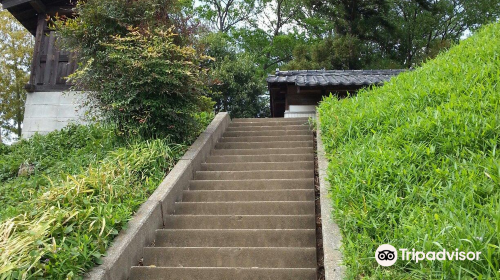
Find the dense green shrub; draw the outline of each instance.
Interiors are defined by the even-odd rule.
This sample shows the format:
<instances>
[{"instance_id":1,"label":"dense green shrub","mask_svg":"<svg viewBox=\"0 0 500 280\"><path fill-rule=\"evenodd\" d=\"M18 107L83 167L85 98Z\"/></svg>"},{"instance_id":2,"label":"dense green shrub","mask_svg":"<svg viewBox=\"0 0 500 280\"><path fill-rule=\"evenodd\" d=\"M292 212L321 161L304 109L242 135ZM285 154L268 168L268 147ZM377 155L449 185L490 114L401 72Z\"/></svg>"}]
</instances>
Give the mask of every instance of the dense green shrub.
<instances>
[{"instance_id":1,"label":"dense green shrub","mask_svg":"<svg viewBox=\"0 0 500 280\"><path fill-rule=\"evenodd\" d=\"M206 45L206 53L216 60L211 60L209 64L210 70L210 82L211 98L215 103L215 110L228 112L232 118L268 117L270 115L269 104L269 95L266 96L265 80L264 75L257 74L261 71L255 61L257 58L250 54L237 52L234 42L231 42L226 35L219 33L215 33L205 37L202 42Z\"/></svg>"},{"instance_id":2,"label":"dense green shrub","mask_svg":"<svg viewBox=\"0 0 500 280\"><path fill-rule=\"evenodd\" d=\"M107 120L117 124L119 131L128 135L138 135L150 138L169 136L173 141L181 142L197 133L200 126L195 120L194 113L203 110L211 110L212 104L204 95L204 84L205 70L199 67L206 58L200 55L192 47L182 45L169 16L175 7L175 1L159 0L131 1L123 0L98 1L100 0L78 1L76 12L79 16L74 19L61 18L55 26L59 32L64 47L79 54L80 68L70 79L77 84L75 88L88 90L89 104Z\"/></svg>"},{"instance_id":3,"label":"dense green shrub","mask_svg":"<svg viewBox=\"0 0 500 280\"><path fill-rule=\"evenodd\" d=\"M340 101L333 97L326 98L319 107L323 138L330 162L328 171L335 217L342 231L344 260L348 268L347 278L404 279L416 278L423 279L500 279L500 149L500 23L487 26L468 39L414 71L402 74L381 87L362 91L357 96ZM398 260L394 266L385 269L377 264L373 255L378 246L387 243L397 248L415 249L421 251L439 251L444 248L450 251L481 251L481 261L425 261L417 263Z\"/></svg>"},{"instance_id":4,"label":"dense green shrub","mask_svg":"<svg viewBox=\"0 0 500 280\"><path fill-rule=\"evenodd\" d=\"M5 144L0 142L0 155L7 154L9 151L9 147Z\"/></svg>"}]
</instances>

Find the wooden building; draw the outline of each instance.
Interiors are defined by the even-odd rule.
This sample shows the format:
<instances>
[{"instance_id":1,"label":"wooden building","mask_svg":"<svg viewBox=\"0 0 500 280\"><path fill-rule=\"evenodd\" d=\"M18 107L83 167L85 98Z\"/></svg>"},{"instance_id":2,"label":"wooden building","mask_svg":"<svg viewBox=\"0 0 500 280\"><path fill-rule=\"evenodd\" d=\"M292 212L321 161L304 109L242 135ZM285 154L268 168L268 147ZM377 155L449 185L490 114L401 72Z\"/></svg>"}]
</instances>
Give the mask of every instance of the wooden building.
<instances>
[{"instance_id":1,"label":"wooden building","mask_svg":"<svg viewBox=\"0 0 500 280\"><path fill-rule=\"evenodd\" d=\"M26 86L27 92L44 91L59 91L69 89L68 85L65 78L76 70L77 65L75 56L67 52L59 50L56 44L56 39L55 32L49 29L49 22L50 18L56 15L73 16L74 1L68 0L1 0L2 7L10 12L35 38L35 44L31 69L31 74L29 82Z\"/></svg>"},{"instance_id":2,"label":"wooden building","mask_svg":"<svg viewBox=\"0 0 500 280\"><path fill-rule=\"evenodd\" d=\"M2 7L7 10L35 37L35 44L32 58L30 79L25 88L28 92L25 108L22 135L24 139L36 133L45 133L62 128L70 123L84 123L83 117L85 110L80 108L84 97L80 92L69 92L70 87L65 78L76 71L77 65L76 56L58 48L57 40L55 31L50 29L50 22L56 15L70 17L74 16L73 11L77 0L0 0Z\"/></svg>"},{"instance_id":3,"label":"wooden building","mask_svg":"<svg viewBox=\"0 0 500 280\"><path fill-rule=\"evenodd\" d=\"M336 95L339 99L346 97L348 93L355 93L360 89L372 85L378 85L387 81L392 77L397 75L405 70L306 70L280 71L277 69L275 75L269 75L266 80L270 94L271 117L308 117L315 116L315 107L321 101L322 97L331 94Z\"/></svg>"}]
</instances>

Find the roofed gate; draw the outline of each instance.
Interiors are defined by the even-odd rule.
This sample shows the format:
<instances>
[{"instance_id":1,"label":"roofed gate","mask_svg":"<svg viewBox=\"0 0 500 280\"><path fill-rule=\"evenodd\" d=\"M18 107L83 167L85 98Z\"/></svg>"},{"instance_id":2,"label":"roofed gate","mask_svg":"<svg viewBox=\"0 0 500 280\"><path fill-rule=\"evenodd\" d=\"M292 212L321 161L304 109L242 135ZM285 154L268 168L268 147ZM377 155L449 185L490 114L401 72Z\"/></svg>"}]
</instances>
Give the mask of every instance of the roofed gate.
<instances>
[{"instance_id":1,"label":"roofed gate","mask_svg":"<svg viewBox=\"0 0 500 280\"><path fill-rule=\"evenodd\" d=\"M315 115L315 107L321 100L323 96L327 96L331 93L340 98L346 97L348 93L355 93L362 88L373 85L379 85L387 81L392 77L397 75L405 70L304 70L280 71L277 69L275 75L269 75L266 80L270 94L271 117L309 117Z\"/></svg>"}]
</instances>

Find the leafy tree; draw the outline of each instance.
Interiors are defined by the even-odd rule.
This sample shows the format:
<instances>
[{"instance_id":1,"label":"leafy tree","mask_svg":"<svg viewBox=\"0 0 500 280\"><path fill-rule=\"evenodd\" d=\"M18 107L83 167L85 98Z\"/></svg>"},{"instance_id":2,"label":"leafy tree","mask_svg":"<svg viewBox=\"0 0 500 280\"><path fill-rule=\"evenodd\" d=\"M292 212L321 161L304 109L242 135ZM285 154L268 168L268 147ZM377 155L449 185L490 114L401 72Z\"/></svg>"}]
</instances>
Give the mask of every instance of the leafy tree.
<instances>
[{"instance_id":1,"label":"leafy tree","mask_svg":"<svg viewBox=\"0 0 500 280\"><path fill-rule=\"evenodd\" d=\"M475 30L480 26L491 21L497 20L500 16L500 0L482 0L478 1L458 0L364 0L358 1L336 0L319 1L315 0L305 0L306 6L310 14L319 15L320 19L310 23L321 28L311 28L324 33L315 33L322 40L310 37L307 43L297 47L292 61L286 67L290 69L306 68L349 69L384 68L408 68L435 56L442 50L447 48L461 39L466 32ZM320 52L321 59L315 59ZM301 24L306 21L298 19ZM322 20L330 23L322 24Z\"/></svg>"},{"instance_id":2,"label":"leafy tree","mask_svg":"<svg viewBox=\"0 0 500 280\"><path fill-rule=\"evenodd\" d=\"M33 39L31 35L6 10L1 10L0 13L0 141L2 136L7 136L13 133L19 137L22 135L22 124L24 116L24 106L26 98L26 92L24 88L29 79L29 69L33 44Z\"/></svg>"},{"instance_id":3,"label":"leafy tree","mask_svg":"<svg viewBox=\"0 0 500 280\"><path fill-rule=\"evenodd\" d=\"M328 0L324 1L316 0L312 0L308 2L310 9L314 10L325 19L331 23L332 30L326 35L332 39L335 50L329 50L336 54L336 63L327 68L344 69L356 69L363 68L369 58L370 50L373 46L372 42L376 42L380 37L380 33L384 31L393 28L391 23L385 16L390 10L389 0L362 0L358 1L344 0Z\"/></svg>"},{"instance_id":4,"label":"leafy tree","mask_svg":"<svg viewBox=\"0 0 500 280\"><path fill-rule=\"evenodd\" d=\"M198 66L207 58L198 54L196 50L186 44L190 41L179 38L174 32L174 23L170 14L177 11L168 10L176 5L164 0L131 1L123 0L111 0L105 1L90 0L79 2L76 9L79 16L74 19L60 20L56 25L61 34L65 47L80 54L80 69L71 78L78 87L88 90L91 104L109 121L116 123L123 134L136 134L148 137L161 137L168 136L177 141L182 142L197 132L199 126L194 113L206 109L210 103L204 95L204 81L205 71Z\"/></svg>"},{"instance_id":5,"label":"leafy tree","mask_svg":"<svg viewBox=\"0 0 500 280\"><path fill-rule=\"evenodd\" d=\"M296 70L335 69L349 69L362 67L366 62L359 57L367 56L366 48L358 38L350 35L344 35L346 36L333 37L329 37L316 42L311 42L308 44L302 44L296 47L293 51L294 59L282 68L289 70Z\"/></svg>"},{"instance_id":6,"label":"leafy tree","mask_svg":"<svg viewBox=\"0 0 500 280\"><path fill-rule=\"evenodd\" d=\"M291 33L279 33L275 35L257 27L256 29L240 29L234 32L233 35L234 44L237 44L242 51L253 55L255 59L255 63L259 65L258 70L256 74L264 78L269 73L273 72L275 68L280 67L293 59L293 49L299 44L305 42L303 34Z\"/></svg>"},{"instance_id":7,"label":"leafy tree","mask_svg":"<svg viewBox=\"0 0 500 280\"><path fill-rule=\"evenodd\" d=\"M241 118L250 117L264 117L269 116L270 112L268 106L269 100L265 97L266 90L264 81L259 74L259 65L255 63L256 59L252 54L246 53L238 53L235 48L231 46L231 42L226 34L216 33L210 35L204 39L206 46L206 53L215 59L210 64L211 88L212 98L215 102L215 111L226 111L230 113L231 117L237 117Z\"/></svg>"},{"instance_id":8,"label":"leafy tree","mask_svg":"<svg viewBox=\"0 0 500 280\"><path fill-rule=\"evenodd\" d=\"M299 31L295 29L294 32L286 34L284 31L285 28L291 28L294 24L296 20L302 12L302 11L296 0L265 0L264 2L265 8L262 13L264 19L262 23L267 31L269 44L263 51L263 56L265 59L262 65L263 70L265 71L274 66L291 60L293 48L300 40L296 35Z\"/></svg>"},{"instance_id":9,"label":"leafy tree","mask_svg":"<svg viewBox=\"0 0 500 280\"><path fill-rule=\"evenodd\" d=\"M226 57L216 64L212 75L217 79L212 88L219 98L213 98L216 103L216 111L226 111L230 113L231 117L249 118L250 117L264 117L269 115L266 105L268 100L263 96L265 92L265 88L261 78L255 75L258 66L253 63L254 58L248 54L235 54L234 59Z\"/></svg>"},{"instance_id":10,"label":"leafy tree","mask_svg":"<svg viewBox=\"0 0 500 280\"><path fill-rule=\"evenodd\" d=\"M424 0L414 1L394 0L393 5L393 10L389 15L391 20L396 28L394 33L389 34L391 46L388 47L388 51L393 51L398 56L394 57L407 67L433 57L442 49L448 47L454 42L458 42L467 30L474 30L481 25L497 19L500 15L500 1L496 0L481 1L451 0L432 1Z\"/></svg>"},{"instance_id":11,"label":"leafy tree","mask_svg":"<svg viewBox=\"0 0 500 280\"><path fill-rule=\"evenodd\" d=\"M202 0L200 6L196 9L198 14L206 21L210 27L217 32L221 32L225 33L235 28L238 24L251 22L259 7L258 6L256 0Z\"/></svg>"}]
</instances>

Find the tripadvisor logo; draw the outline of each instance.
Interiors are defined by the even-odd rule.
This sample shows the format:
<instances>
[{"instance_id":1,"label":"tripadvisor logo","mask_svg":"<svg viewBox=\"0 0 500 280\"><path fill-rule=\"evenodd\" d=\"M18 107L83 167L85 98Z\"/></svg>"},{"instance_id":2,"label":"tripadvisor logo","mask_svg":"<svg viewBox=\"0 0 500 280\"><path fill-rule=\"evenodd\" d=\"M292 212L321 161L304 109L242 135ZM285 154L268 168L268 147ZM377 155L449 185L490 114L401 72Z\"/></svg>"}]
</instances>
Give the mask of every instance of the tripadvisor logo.
<instances>
[{"instance_id":1,"label":"tripadvisor logo","mask_svg":"<svg viewBox=\"0 0 500 280\"><path fill-rule=\"evenodd\" d=\"M399 249L400 255L401 260L406 261L413 261L417 263L424 260L433 261L437 260L440 261L448 260L453 261L463 261L467 260L472 261L479 261L479 256L482 252L465 252L456 250L449 252L444 249L441 251L436 252L432 251L426 252L404 249ZM390 244L383 244L378 247L375 253L375 258L378 264L382 266L391 266L397 261L398 257L398 250Z\"/></svg>"},{"instance_id":2,"label":"tripadvisor logo","mask_svg":"<svg viewBox=\"0 0 500 280\"><path fill-rule=\"evenodd\" d=\"M379 265L384 266L391 266L396 262L398 257L396 248L391 245L387 244L383 244L378 247L375 254L376 261L377 261Z\"/></svg>"}]
</instances>

